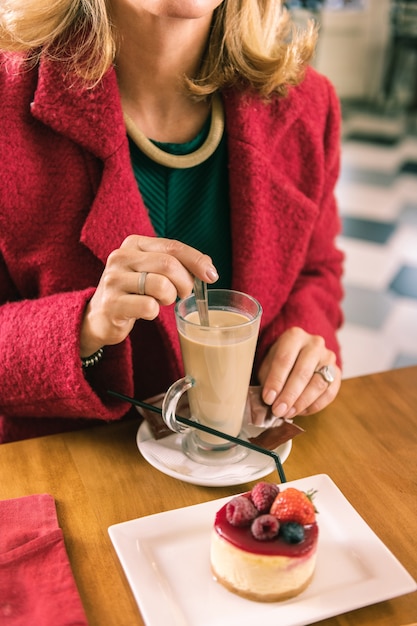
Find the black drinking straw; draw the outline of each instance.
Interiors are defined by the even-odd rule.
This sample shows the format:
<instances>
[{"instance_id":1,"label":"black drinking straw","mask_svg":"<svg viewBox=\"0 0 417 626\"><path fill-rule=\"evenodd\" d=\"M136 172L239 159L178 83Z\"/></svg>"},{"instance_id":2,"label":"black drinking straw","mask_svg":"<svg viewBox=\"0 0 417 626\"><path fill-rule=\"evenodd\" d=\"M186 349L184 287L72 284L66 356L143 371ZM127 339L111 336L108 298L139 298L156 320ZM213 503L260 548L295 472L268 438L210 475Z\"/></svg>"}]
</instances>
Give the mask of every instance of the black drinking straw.
<instances>
[{"instance_id":1,"label":"black drinking straw","mask_svg":"<svg viewBox=\"0 0 417 626\"><path fill-rule=\"evenodd\" d=\"M233 436L222 432L189 419L176 415L176 421L189 427L194 428L230 441L238 445L243 446L260 453L270 456L274 460L281 483L287 482L286 478L279 455L273 451L261 447L248 441ZM162 411L160 408L148 403L138 400L117 392L110 390L106 393L140 407L162 415Z\"/></svg>"}]
</instances>

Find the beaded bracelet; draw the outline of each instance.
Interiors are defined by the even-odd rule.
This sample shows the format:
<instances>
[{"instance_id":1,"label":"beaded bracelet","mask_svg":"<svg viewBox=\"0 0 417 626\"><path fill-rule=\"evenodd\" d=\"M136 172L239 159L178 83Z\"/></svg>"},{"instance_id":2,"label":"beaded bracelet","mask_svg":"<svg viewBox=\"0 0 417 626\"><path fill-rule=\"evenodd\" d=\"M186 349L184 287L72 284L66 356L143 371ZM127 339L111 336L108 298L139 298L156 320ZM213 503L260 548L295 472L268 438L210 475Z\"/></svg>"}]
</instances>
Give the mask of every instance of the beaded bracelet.
<instances>
[{"instance_id":1,"label":"beaded bracelet","mask_svg":"<svg viewBox=\"0 0 417 626\"><path fill-rule=\"evenodd\" d=\"M103 356L104 351L102 347L96 351L96 352L91 355L90 356L81 358L83 368L87 368L95 365L100 361Z\"/></svg>"}]
</instances>

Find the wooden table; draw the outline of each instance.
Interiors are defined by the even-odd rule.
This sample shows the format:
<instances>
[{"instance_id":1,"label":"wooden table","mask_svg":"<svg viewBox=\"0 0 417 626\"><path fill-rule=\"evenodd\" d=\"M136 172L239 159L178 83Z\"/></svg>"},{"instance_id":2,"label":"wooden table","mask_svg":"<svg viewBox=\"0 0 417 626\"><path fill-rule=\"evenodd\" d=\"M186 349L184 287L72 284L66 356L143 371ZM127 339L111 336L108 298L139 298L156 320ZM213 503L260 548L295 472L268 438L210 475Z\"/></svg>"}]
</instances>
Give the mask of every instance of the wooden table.
<instances>
[{"instance_id":1,"label":"wooden table","mask_svg":"<svg viewBox=\"0 0 417 626\"><path fill-rule=\"evenodd\" d=\"M60 525L63 529L68 553L80 594L91 626L133 626L144 624L108 535L110 525L150 514L211 500L246 490L252 484L221 488L198 487L169 477L150 466L139 454L136 444L137 423L133 421L98 427L83 431L0 445L0 500L38 493L49 493L55 498ZM416 580L417 572L417 366L344 381L338 397L334 403L316 416L296 419L307 431L294 440L292 451L284 466L288 481L323 472L329 475L360 514ZM417 593L412 593L319 622L320 626L400 626L417 622ZM275 473L267 480L278 480Z\"/></svg>"}]
</instances>

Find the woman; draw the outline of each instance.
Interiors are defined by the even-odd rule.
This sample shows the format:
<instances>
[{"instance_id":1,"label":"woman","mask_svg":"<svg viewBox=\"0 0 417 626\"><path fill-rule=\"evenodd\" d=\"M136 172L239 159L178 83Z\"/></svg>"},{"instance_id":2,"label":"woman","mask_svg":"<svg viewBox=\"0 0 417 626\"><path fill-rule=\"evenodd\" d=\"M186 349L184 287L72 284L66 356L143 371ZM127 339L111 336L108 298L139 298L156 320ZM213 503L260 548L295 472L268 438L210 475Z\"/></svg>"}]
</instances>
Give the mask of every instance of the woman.
<instances>
[{"instance_id":1,"label":"woman","mask_svg":"<svg viewBox=\"0 0 417 626\"><path fill-rule=\"evenodd\" d=\"M2 172L0 187L0 266L1 440L6 441L79 427L94 420L116 420L126 415L130 407L107 395L108 388L143 399L163 391L183 373L173 313L174 301L191 293L194 276L216 285L250 293L262 303L263 315L253 379L263 385L263 397L278 417L315 413L333 400L341 384L340 358L336 332L341 323L341 254L333 245L340 226L333 193L339 166L339 106L329 82L307 67L317 38L313 27L289 40L288 16L277 0L8 0L0 7L0 47L3 51L0 74L0 144Z\"/></svg>"}]
</instances>

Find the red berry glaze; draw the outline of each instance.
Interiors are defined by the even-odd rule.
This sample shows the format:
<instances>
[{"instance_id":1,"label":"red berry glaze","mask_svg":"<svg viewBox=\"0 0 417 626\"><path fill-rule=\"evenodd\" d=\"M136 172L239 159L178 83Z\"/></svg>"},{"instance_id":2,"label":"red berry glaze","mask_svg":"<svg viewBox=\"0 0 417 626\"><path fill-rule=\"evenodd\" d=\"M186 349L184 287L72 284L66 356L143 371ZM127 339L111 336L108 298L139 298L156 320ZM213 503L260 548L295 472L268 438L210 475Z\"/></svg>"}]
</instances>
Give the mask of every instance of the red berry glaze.
<instances>
[{"instance_id":1,"label":"red berry glaze","mask_svg":"<svg viewBox=\"0 0 417 626\"><path fill-rule=\"evenodd\" d=\"M305 537L303 541L297 544L289 544L279 535L271 541L259 541L252 534L250 525L242 526L234 526L228 522L226 515L226 504L216 514L214 525L215 530L219 535L232 544L251 553L274 556L278 555L294 557L301 557L311 552L317 540L318 532L318 527L316 523L310 525L305 527Z\"/></svg>"}]
</instances>

